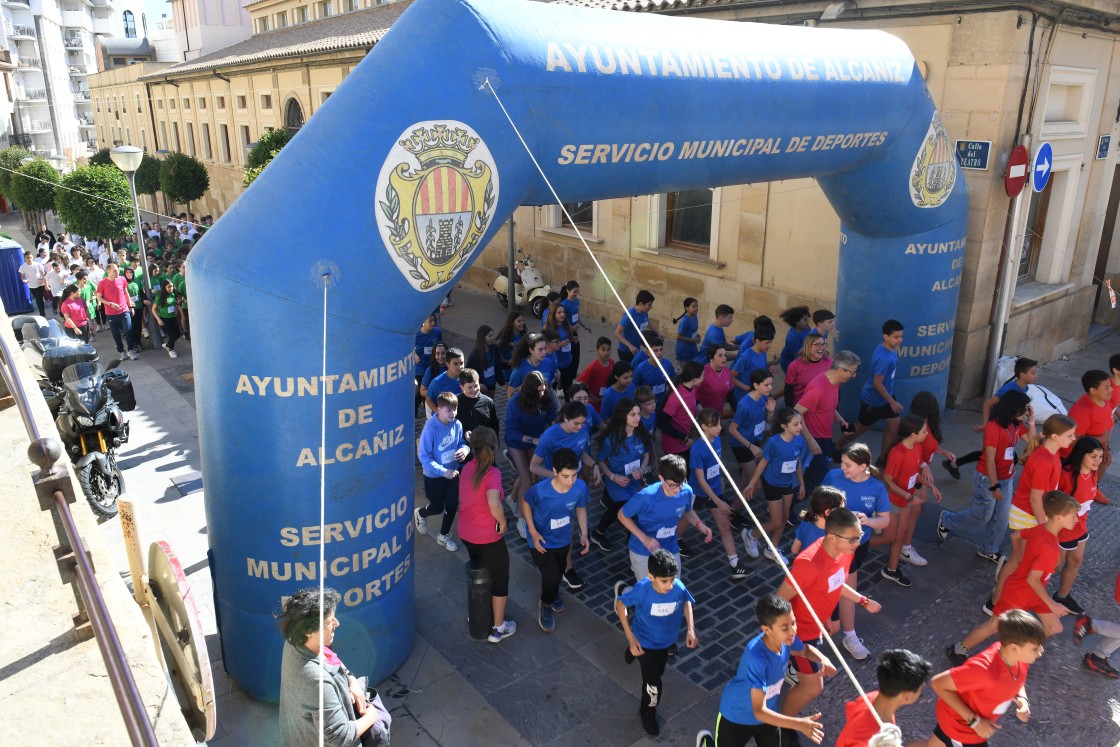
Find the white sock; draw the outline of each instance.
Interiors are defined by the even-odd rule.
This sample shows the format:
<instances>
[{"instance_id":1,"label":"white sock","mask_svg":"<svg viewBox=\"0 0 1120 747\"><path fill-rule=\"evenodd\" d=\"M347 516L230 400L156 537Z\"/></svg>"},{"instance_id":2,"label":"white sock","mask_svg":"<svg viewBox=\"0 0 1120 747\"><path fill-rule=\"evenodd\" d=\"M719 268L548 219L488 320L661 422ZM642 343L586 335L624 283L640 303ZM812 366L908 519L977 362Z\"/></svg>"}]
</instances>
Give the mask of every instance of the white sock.
<instances>
[{"instance_id":1,"label":"white sock","mask_svg":"<svg viewBox=\"0 0 1120 747\"><path fill-rule=\"evenodd\" d=\"M859 640L855 630L844 631L844 637L854 640Z\"/></svg>"},{"instance_id":2,"label":"white sock","mask_svg":"<svg viewBox=\"0 0 1120 747\"><path fill-rule=\"evenodd\" d=\"M739 559L737 555L732 555L727 557L732 568L737 568Z\"/></svg>"},{"instance_id":3,"label":"white sock","mask_svg":"<svg viewBox=\"0 0 1120 747\"><path fill-rule=\"evenodd\" d=\"M902 549L903 551L908 553L912 550L912 546L910 545L904 545Z\"/></svg>"}]
</instances>

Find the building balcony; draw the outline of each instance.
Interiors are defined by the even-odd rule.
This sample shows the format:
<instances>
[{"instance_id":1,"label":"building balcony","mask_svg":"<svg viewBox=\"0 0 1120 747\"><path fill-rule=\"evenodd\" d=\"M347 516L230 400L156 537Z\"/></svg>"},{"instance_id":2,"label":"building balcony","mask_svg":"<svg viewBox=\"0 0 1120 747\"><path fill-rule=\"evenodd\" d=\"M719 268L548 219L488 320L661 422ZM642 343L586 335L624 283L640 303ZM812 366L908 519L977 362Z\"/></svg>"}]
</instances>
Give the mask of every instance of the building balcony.
<instances>
[{"instance_id":1,"label":"building balcony","mask_svg":"<svg viewBox=\"0 0 1120 747\"><path fill-rule=\"evenodd\" d=\"M95 125L92 120L87 121L79 118L79 127L85 129L94 129Z\"/></svg>"},{"instance_id":2,"label":"building balcony","mask_svg":"<svg viewBox=\"0 0 1120 747\"><path fill-rule=\"evenodd\" d=\"M81 50L84 46L84 41L81 36L73 35L75 36L68 36L64 37L64 45L67 49L72 51Z\"/></svg>"},{"instance_id":3,"label":"building balcony","mask_svg":"<svg viewBox=\"0 0 1120 747\"><path fill-rule=\"evenodd\" d=\"M118 33L114 22L114 18L110 17L95 17L93 20L93 32L96 34L104 34L113 35Z\"/></svg>"},{"instance_id":4,"label":"building balcony","mask_svg":"<svg viewBox=\"0 0 1120 747\"><path fill-rule=\"evenodd\" d=\"M22 71L41 71L41 60L36 57L25 57L21 56L16 63L18 69Z\"/></svg>"},{"instance_id":5,"label":"building balcony","mask_svg":"<svg viewBox=\"0 0 1120 747\"><path fill-rule=\"evenodd\" d=\"M47 97L45 89L17 89L16 94L16 104L31 104L41 102L45 102Z\"/></svg>"},{"instance_id":6,"label":"building balcony","mask_svg":"<svg viewBox=\"0 0 1120 747\"><path fill-rule=\"evenodd\" d=\"M32 135L37 134L51 132L51 123L47 120L24 120L21 125L24 132Z\"/></svg>"},{"instance_id":7,"label":"building balcony","mask_svg":"<svg viewBox=\"0 0 1120 747\"><path fill-rule=\"evenodd\" d=\"M32 26L11 24L6 24L5 29L7 37L14 40L23 40L36 39L35 31Z\"/></svg>"},{"instance_id":8,"label":"building balcony","mask_svg":"<svg viewBox=\"0 0 1120 747\"><path fill-rule=\"evenodd\" d=\"M86 70L84 65L70 65L68 71L70 76L75 77L84 77L90 75Z\"/></svg>"},{"instance_id":9,"label":"building balcony","mask_svg":"<svg viewBox=\"0 0 1120 747\"><path fill-rule=\"evenodd\" d=\"M90 98L91 100L90 92L86 90L78 90L80 91L71 92L76 103L88 105L91 103Z\"/></svg>"},{"instance_id":10,"label":"building balcony","mask_svg":"<svg viewBox=\"0 0 1120 747\"><path fill-rule=\"evenodd\" d=\"M70 30L77 29L88 31L92 31L92 18L90 14L87 10L79 10L75 11L69 10L62 10L62 21L61 25L66 29Z\"/></svg>"},{"instance_id":11,"label":"building balcony","mask_svg":"<svg viewBox=\"0 0 1120 747\"><path fill-rule=\"evenodd\" d=\"M15 8L22 8L26 9L30 7L30 0L0 0L0 4L6 7Z\"/></svg>"},{"instance_id":12,"label":"building balcony","mask_svg":"<svg viewBox=\"0 0 1120 747\"><path fill-rule=\"evenodd\" d=\"M19 146L27 148L30 148L32 144L32 137L28 134L20 133L18 134L12 134L8 135L8 141L10 146Z\"/></svg>"}]
</instances>

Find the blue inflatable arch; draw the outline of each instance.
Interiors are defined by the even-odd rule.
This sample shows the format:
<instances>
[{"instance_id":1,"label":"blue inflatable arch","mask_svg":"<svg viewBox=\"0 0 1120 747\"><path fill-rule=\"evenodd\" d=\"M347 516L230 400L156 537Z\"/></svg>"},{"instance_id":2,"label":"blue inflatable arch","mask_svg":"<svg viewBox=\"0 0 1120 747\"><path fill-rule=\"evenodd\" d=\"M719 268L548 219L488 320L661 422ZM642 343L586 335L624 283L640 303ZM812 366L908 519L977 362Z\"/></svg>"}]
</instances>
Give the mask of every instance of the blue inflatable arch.
<instances>
[{"instance_id":1,"label":"blue inflatable arch","mask_svg":"<svg viewBox=\"0 0 1120 747\"><path fill-rule=\"evenodd\" d=\"M904 402L919 388L945 394L967 215L967 197L951 144L907 47L882 32L784 27L610 12L515 0L417 0L260 177L190 254L189 268L198 410L215 601L226 669L241 686L258 698L277 699L281 643L272 619L283 594L318 582L320 571L343 595L339 646L351 667L381 679L400 665L410 651L414 622L411 508L414 503L413 335L420 322L517 206L556 202L497 102L499 98L564 202L815 176L842 221L838 310L845 336L841 344L866 356L880 341L878 326L889 315L905 323L909 339L895 387ZM320 466L326 464L326 527L319 528ZM326 376L321 369L324 298L327 305ZM320 451L320 415L326 396L326 448Z\"/></svg>"}]
</instances>

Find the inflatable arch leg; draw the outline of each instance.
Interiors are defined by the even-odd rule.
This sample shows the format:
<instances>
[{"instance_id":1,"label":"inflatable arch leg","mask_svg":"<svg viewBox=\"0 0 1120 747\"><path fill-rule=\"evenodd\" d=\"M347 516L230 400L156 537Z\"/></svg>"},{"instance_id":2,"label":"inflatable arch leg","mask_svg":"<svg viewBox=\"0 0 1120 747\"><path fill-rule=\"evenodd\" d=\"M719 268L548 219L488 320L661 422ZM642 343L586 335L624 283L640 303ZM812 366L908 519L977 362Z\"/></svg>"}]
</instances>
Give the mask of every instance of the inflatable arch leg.
<instances>
[{"instance_id":1,"label":"inflatable arch leg","mask_svg":"<svg viewBox=\"0 0 1120 747\"><path fill-rule=\"evenodd\" d=\"M921 387L944 395L968 202L948 139L908 50L898 39L880 32L780 27L601 11L512 0L418 0L191 254L189 265L199 424L216 607L227 671L256 698L276 699L281 643L272 619L283 594L317 582L320 573L343 594L339 647L351 667L381 679L399 666L410 650L414 620L411 510L414 504L413 335L421 320L518 205L553 203L553 198L498 105L499 97L563 200L589 200L816 175L843 222L839 309L845 346L866 355L878 342L881 317L895 315L922 344L904 358L896 386L904 399ZM325 463L326 527L319 529L319 478ZM326 448L318 448L321 398L327 407ZM320 372L326 302L326 376Z\"/></svg>"}]
</instances>

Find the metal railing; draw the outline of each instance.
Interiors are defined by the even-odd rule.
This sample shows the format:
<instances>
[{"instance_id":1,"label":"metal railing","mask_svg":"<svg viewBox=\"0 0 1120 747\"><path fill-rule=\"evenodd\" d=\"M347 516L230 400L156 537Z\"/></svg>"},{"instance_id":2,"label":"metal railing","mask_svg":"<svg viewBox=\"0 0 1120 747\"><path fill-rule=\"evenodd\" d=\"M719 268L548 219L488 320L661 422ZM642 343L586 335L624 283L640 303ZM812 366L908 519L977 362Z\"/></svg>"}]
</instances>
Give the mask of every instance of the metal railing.
<instances>
[{"instance_id":1,"label":"metal railing","mask_svg":"<svg viewBox=\"0 0 1120 747\"><path fill-rule=\"evenodd\" d=\"M73 93L75 101L90 101L90 91L80 90Z\"/></svg>"},{"instance_id":2,"label":"metal railing","mask_svg":"<svg viewBox=\"0 0 1120 747\"><path fill-rule=\"evenodd\" d=\"M41 120L22 120L22 129L26 132L31 133L47 131L51 130L51 125L49 121Z\"/></svg>"},{"instance_id":3,"label":"metal railing","mask_svg":"<svg viewBox=\"0 0 1120 747\"><path fill-rule=\"evenodd\" d=\"M21 36L34 37L35 33L34 28L29 26L10 24L12 25L7 25L6 30L8 36Z\"/></svg>"},{"instance_id":4,"label":"metal railing","mask_svg":"<svg viewBox=\"0 0 1120 747\"><path fill-rule=\"evenodd\" d=\"M133 746L158 747L158 740L98 584L92 564L72 515L70 505L74 501L73 480L68 462L63 459L63 447L57 439L43 435L31 409L27 392L15 368L12 352L5 337L0 334L0 374L12 397L23 421L29 438L28 459L39 468L33 477L35 489L42 509L51 511L60 544L56 552L60 569L66 569L74 574L77 586L76 597L80 613L75 623L84 618L91 629L107 669L108 676ZM69 583L64 574L63 581Z\"/></svg>"},{"instance_id":5,"label":"metal railing","mask_svg":"<svg viewBox=\"0 0 1120 747\"><path fill-rule=\"evenodd\" d=\"M25 133L19 133L15 134L9 134L8 139L10 146L20 146L28 148L32 145L32 139L30 135Z\"/></svg>"},{"instance_id":6,"label":"metal railing","mask_svg":"<svg viewBox=\"0 0 1120 747\"><path fill-rule=\"evenodd\" d=\"M25 57L21 56L17 62L17 67L24 68L41 68L41 62L39 58L35 57Z\"/></svg>"},{"instance_id":7,"label":"metal railing","mask_svg":"<svg viewBox=\"0 0 1120 747\"><path fill-rule=\"evenodd\" d=\"M32 89L30 90L17 90L17 100L46 100L46 93L45 89Z\"/></svg>"},{"instance_id":8,"label":"metal railing","mask_svg":"<svg viewBox=\"0 0 1120 747\"><path fill-rule=\"evenodd\" d=\"M84 46L84 42L80 36L69 36L64 38L64 44L66 48L74 50L75 49L80 49Z\"/></svg>"}]
</instances>

